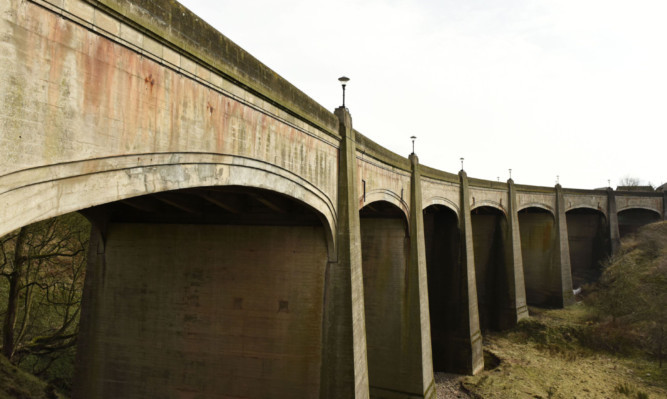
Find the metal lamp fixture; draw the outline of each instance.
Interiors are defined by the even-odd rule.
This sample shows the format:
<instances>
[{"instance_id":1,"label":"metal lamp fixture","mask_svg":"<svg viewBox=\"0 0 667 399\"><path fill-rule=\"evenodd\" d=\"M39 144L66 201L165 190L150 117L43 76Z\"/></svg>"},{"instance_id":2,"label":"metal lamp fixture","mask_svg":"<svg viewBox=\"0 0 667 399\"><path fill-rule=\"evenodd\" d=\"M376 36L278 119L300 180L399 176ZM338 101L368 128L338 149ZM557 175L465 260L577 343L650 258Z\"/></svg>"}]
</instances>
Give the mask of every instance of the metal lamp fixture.
<instances>
[{"instance_id":1,"label":"metal lamp fixture","mask_svg":"<svg viewBox=\"0 0 667 399\"><path fill-rule=\"evenodd\" d=\"M417 137L416 136L412 136L410 137L412 141L412 152L414 155L414 150L415 146L414 148L415 141Z\"/></svg>"},{"instance_id":2,"label":"metal lamp fixture","mask_svg":"<svg viewBox=\"0 0 667 399\"><path fill-rule=\"evenodd\" d=\"M343 76L338 79L342 86L343 94L343 105L341 106L345 107L345 91L346 85L347 83L350 79L344 76Z\"/></svg>"}]
</instances>

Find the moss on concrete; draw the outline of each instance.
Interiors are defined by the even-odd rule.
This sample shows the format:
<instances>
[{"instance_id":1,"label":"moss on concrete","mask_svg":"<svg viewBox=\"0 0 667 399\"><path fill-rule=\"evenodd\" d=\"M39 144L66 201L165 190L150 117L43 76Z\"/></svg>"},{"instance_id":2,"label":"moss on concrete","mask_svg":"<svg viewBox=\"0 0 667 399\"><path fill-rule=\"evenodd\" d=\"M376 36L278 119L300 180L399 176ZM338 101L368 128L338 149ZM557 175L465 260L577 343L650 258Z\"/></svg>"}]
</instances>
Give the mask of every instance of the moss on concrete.
<instances>
[{"instance_id":1,"label":"moss on concrete","mask_svg":"<svg viewBox=\"0 0 667 399\"><path fill-rule=\"evenodd\" d=\"M507 182L501 182L482 179L472 178L469 177L468 179L470 187L487 188L505 190L507 189Z\"/></svg>"},{"instance_id":2,"label":"moss on concrete","mask_svg":"<svg viewBox=\"0 0 667 399\"><path fill-rule=\"evenodd\" d=\"M357 151L376 159L388 165L411 173L411 165L409 160L383 147L355 130L355 136L357 147Z\"/></svg>"},{"instance_id":3,"label":"moss on concrete","mask_svg":"<svg viewBox=\"0 0 667 399\"><path fill-rule=\"evenodd\" d=\"M447 172L446 172L420 164L420 171L422 176L431 178L452 183L459 183L459 175Z\"/></svg>"}]
</instances>

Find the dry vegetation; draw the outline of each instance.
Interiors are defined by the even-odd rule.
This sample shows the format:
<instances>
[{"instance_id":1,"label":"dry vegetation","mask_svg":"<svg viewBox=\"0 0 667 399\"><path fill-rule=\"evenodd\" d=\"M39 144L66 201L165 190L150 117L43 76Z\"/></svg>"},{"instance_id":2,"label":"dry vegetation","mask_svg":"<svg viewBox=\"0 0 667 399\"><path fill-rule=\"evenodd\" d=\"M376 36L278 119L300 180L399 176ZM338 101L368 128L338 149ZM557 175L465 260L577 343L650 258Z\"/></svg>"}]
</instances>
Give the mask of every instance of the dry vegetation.
<instances>
[{"instance_id":1,"label":"dry vegetation","mask_svg":"<svg viewBox=\"0 0 667 399\"><path fill-rule=\"evenodd\" d=\"M499 365L476 376L461 378L461 388L474 398L631 398L636 399L667 398L667 366L663 364L667 322L667 221L643 227L635 236L623 241L620 251L608 262L600 282L588 287L577 305L561 310L547 310L531 308L531 318L523 321L514 329L507 332L486 334L484 345L486 351L500 360Z\"/></svg>"}]
</instances>

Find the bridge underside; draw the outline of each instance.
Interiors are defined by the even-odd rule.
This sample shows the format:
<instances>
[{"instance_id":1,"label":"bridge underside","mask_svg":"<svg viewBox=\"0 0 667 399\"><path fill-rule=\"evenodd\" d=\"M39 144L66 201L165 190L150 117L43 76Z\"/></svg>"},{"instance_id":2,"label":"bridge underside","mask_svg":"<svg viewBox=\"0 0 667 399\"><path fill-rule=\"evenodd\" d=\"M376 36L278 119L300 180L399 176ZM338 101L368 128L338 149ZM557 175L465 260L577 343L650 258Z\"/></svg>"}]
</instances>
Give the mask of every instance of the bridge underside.
<instances>
[{"instance_id":1,"label":"bridge underside","mask_svg":"<svg viewBox=\"0 0 667 399\"><path fill-rule=\"evenodd\" d=\"M427 207L424 213L424 232L428 279L429 308L431 331L433 366L435 372L463 370L461 359L467 358L465 341L467 320L463 316L463 310L468 305L461 302L462 296L461 285L466 281L460 267L460 235L457 216L454 212L443 206L435 205Z\"/></svg>"},{"instance_id":2,"label":"bridge underside","mask_svg":"<svg viewBox=\"0 0 667 399\"><path fill-rule=\"evenodd\" d=\"M415 306L411 307L409 302L407 270L410 253L410 238L407 233L405 214L396 206L384 201L378 201L364 207L360 212L363 276L369 383L370 396L380 398L424 397L420 385L421 379L420 370L418 366L419 352L413 348L410 321L410 312L415 311Z\"/></svg>"},{"instance_id":3,"label":"bridge underside","mask_svg":"<svg viewBox=\"0 0 667 399\"><path fill-rule=\"evenodd\" d=\"M568 237L569 241L570 257L573 287L577 288L584 284L593 282L597 280L601 273L601 267L600 262L604 260L610 253L609 242L609 227L604 216L601 212L585 208L572 210L567 212Z\"/></svg>"},{"instance_id":4,"label":"bridge underside","mask_svg":"<svg viewBox=\"0 0 667 399\"><path fill-rule=\"evenodd\" d=\"M524 277L527 303L531 305L553 307L561 307L563 302L560 281L560 264L556 261L557 243L556 239L557 234L554 217L550 212L540 208L528 208L518 212L521 237L521 244L524 272Z\"/></svg>"},{"instance_id":5,"label":"bridge underside","mask_svg":"<svg viewBox=\"0 0 667 399\"><path fill-rule=\"evenodd\" d=\"M230 188L225 190L189 190L145 196L89 210L96 218L105 217L100 234L92 239L86 294L77 362L76 398L147 398L195 395L199 397L289 398L319 396L324 275L328 258L324 230L316 214L303 205L268 191Z\"/></svg>"},{"instance_id":6,"label":"bridge underside","mask_svg":"<svg viewBox=\"0 0 667 399\"><path fill-rule=\"evenodd\" d=\"M619 212L618 215L619 232L621 238L634 233L642 226L651 223L662 220L660 216L657 212L645 209L637 208L631 208Z\"/></svg>"}]
</instances>

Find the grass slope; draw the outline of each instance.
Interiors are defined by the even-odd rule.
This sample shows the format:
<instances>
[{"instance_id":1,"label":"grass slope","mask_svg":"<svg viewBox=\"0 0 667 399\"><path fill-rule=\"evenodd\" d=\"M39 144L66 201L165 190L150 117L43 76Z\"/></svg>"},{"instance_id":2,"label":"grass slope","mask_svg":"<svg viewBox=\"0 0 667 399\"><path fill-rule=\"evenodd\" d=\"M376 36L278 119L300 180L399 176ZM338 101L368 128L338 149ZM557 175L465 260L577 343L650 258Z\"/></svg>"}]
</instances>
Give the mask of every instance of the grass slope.
<instances>
[{"instance_id":1,"label":"grass slope","mask_svg":"<svg viewBox=\"0 0 667 399\"><path fill-rule=\"evenodd\" d=\"M666 346L664 333L667 322L667 221L643 226L638 232L624 240L620 249L608 263L599 282L587 288L588 294L584 301L565 309L556 310L530 309L531 317L510 331L485 333L484 348L487 353L500 359L499 365L476 376L463 378L461 384L473 397L486 399L503 398L570 398L667 399L667 365L659 366L658 361Z\"/></svg>"},{"instance_id":2,"label":"grass slope","mask_svg":"<svg viewBox=\"0 0 667 399\"><path fill-rule=\"evenodd\" d=\"M507 332L485 334L484 349L500 359L500 364L494 370L486 370L478 375L464 378L461 385L474 397L487 399L524 398L566 398L570 399L599 398L646 398L637 395L644 392L650 398L667 398L667 367L660 369L655 361L639 356L626 357L589 349L586 343L589 337L591 310L583 305L577 305L570 308L561 310L547 310L531 309L531 319L521 322L517 328Z\"/></svg>"},{"instance_id":3,"label":"grass slope","mask_svg":"<svg viewBox=\"0 0 667 399\"><path fill-rule=\"evenodd\" d=\"M0 355L0 398L32 399L55 399L64 397L56 393L53 387L48 385L47 383L11 364L4 356Z\"/></svg>"}]
</instances>

